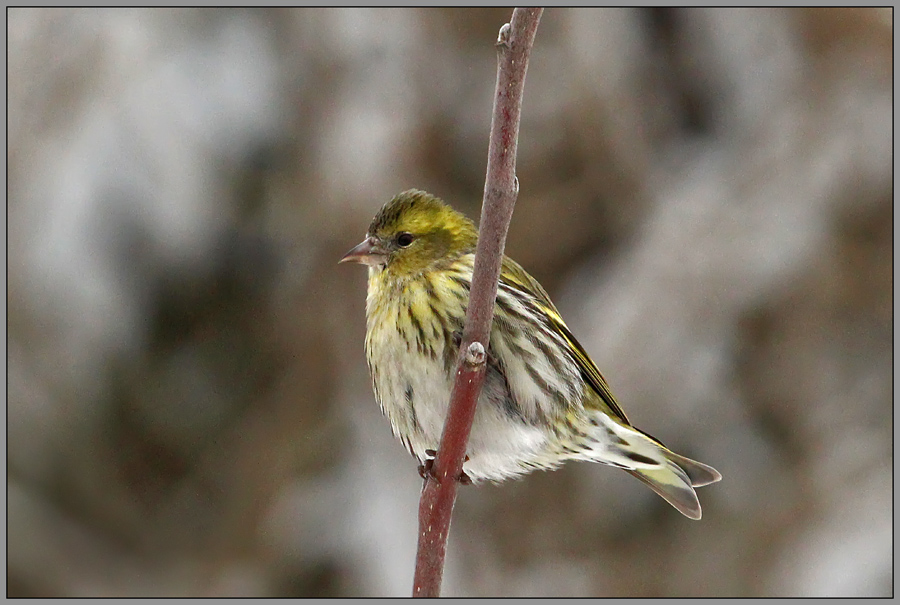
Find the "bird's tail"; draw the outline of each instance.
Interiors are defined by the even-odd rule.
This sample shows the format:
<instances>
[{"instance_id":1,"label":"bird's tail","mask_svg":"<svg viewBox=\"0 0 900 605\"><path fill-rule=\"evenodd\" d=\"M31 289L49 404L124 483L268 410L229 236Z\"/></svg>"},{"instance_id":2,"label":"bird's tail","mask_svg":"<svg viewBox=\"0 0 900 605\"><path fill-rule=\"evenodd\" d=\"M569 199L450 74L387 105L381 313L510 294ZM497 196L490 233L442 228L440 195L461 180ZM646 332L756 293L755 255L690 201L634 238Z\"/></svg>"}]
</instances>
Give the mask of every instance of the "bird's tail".
<instances>
[{"instance_id":1,"label":"bird's tail","mask_svg":"<svg viewBox=\"0 0 900 605\"><path fill-rule=\"evenodd\" d=\"M679 455L667 450L663 450L663 454L666 459L662 464L653 468L644 468L624 469L629 473L644 483L684 515L698 521L701 517L701 507L694 488L721 480L721 475L711 467Z\"/></svg>"},{"instance_id":2,"label":"bird's tail","mask_svg":"<svg viewBox=\"0 0 900 605\"><path fill-rule=\"evenodd\" d=\"M701 518L701 508L694 488L704 486L721 480L721 474L712 467L672 452L655 439L633 427L628 427L605 419L604 423L612 436L612 442L608 444L602 455L597 456L595 460L616 466L625 470L644 483L684 515L695 520Z\"/></svg>"}]
</instances>

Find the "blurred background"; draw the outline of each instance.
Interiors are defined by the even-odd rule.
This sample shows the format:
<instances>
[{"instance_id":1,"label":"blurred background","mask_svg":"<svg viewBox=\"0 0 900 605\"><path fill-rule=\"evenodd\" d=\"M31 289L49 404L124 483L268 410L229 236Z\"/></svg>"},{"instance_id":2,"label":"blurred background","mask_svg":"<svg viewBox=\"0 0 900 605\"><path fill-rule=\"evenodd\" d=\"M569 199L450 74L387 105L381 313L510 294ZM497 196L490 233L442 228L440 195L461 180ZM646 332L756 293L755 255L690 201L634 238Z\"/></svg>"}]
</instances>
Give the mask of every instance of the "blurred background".
<instances>
[{"instance_id":1,"label":"blurred background","mask_svg":"<svg viewBox=\"0 0 900 605\"><path fill-rule=\"evenodd\" d=\"M480 211L496 65L493 41L512 11L507 9L10 10L8 14L8 596L405 596L411 593L420 477L374 401L363 354L365 271L336 261L363 237L373 213L397 191L425 188L477 219ZM573 330L607 376L632 421L677 451L719 468L725 480L699 491L704 520L690 522L636 480L609 467L579 463L498 486L462 488L453 518L444 596L891 596L893 592L892 9L547 9L541 21L526 83L518 162L520 194L506 250L546 286Z\"/></svg>"}]
</instances>

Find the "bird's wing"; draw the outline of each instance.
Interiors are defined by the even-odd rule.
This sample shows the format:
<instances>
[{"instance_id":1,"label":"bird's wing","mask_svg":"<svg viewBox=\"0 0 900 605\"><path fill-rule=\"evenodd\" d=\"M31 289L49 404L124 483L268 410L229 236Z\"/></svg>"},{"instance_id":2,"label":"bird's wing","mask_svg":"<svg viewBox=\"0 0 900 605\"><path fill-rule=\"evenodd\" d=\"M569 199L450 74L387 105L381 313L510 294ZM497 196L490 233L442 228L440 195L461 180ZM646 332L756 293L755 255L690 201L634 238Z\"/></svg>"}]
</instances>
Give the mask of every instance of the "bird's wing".
<instances>
[{"instance_id":1,"label":"bird's wing","mask_svg":"<svg viewBox=\"0 0 900 605\"><path fill-rule=\"evenodd\" d=\"M509 287L514 288L535 299L546 318L548 324L554 328L563 336L570 346L575 360L583 377L591 388L599 396L599 407L627 426L631 426L624 412L619 405L608 384L593 361L569 329L543 287L519 265L508 257L504 257L501 268L500 281ZM590 398L586 398L584 403L594 403Z\"/></svg>"},{"instance_id":2,"label":"bird's wing","mask_svg":"<svg viewBox=\"0 0 900 605\"><path fill-rule=\"evenodd\" d=\"M607 382L600 372L596 365L560 318L558 323L554 322L556 326L563 335L574 351L576 361L583 376L591 387L600 398L605 411L629 427L630 423L619 405ZM586 399L586 403L591 401ZM549 318L554 321L553 317Z\"/></svg>"}]
</instances>

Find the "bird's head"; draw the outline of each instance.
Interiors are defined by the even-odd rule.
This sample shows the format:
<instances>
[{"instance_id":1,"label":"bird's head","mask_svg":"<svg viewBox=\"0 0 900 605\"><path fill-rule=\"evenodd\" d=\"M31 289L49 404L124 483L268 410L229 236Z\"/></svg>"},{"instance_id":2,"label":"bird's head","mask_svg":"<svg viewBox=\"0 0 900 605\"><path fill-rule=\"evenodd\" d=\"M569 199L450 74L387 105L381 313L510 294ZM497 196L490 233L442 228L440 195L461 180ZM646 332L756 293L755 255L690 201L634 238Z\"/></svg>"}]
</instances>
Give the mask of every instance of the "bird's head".
<instances>
[{"instance_id":1,"label":"bird's head","mask_svg":"<svg viewBox=\"0 0 900 605\"><path fill-rule=\"evenodd\" d=\"M387 270L397 275L411 275L440 267L441 263L451 262L462 255L474 251L477 240L477 231L472 221L434 196L419 190L412 189L399 194L381 208L374 218L363 241L344 256L339 262L352 261Z\"/></svg>"}]
</instances>

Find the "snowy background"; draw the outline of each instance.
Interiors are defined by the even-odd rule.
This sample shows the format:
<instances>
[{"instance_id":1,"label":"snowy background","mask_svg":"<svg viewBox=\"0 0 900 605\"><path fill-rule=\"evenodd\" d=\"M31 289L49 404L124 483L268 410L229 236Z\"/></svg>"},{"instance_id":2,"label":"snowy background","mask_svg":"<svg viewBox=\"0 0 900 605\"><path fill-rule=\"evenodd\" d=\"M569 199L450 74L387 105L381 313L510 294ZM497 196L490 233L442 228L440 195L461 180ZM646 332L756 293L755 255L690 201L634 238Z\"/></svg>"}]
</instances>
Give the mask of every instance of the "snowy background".
<instances>
[{"instance_id":1,"label":"snowy background","mask_svg":"<svg viewBox=\"0 0 900 605\"><path fill-rule=\"evenodd\" d=\"M374 211L409 186L430 190L475 218L479 215L496 66L493 42L510 9L277 9L125 10L11 9L8 15L8 596L406 596L411 590L420 478L374 402L363 356L365 271L335 262L363 236ZM540 24L526 84L518 163L521 190L506 251L542 281L613 387L633 422L677 451L717 467L725 480L699 491L705 518L691 523L625 472L582 462L499 486L463 488L456 508L443 593L448 596L886 596L893 595L892 9L547 9Z\"/></svg>"}]
</instances>

